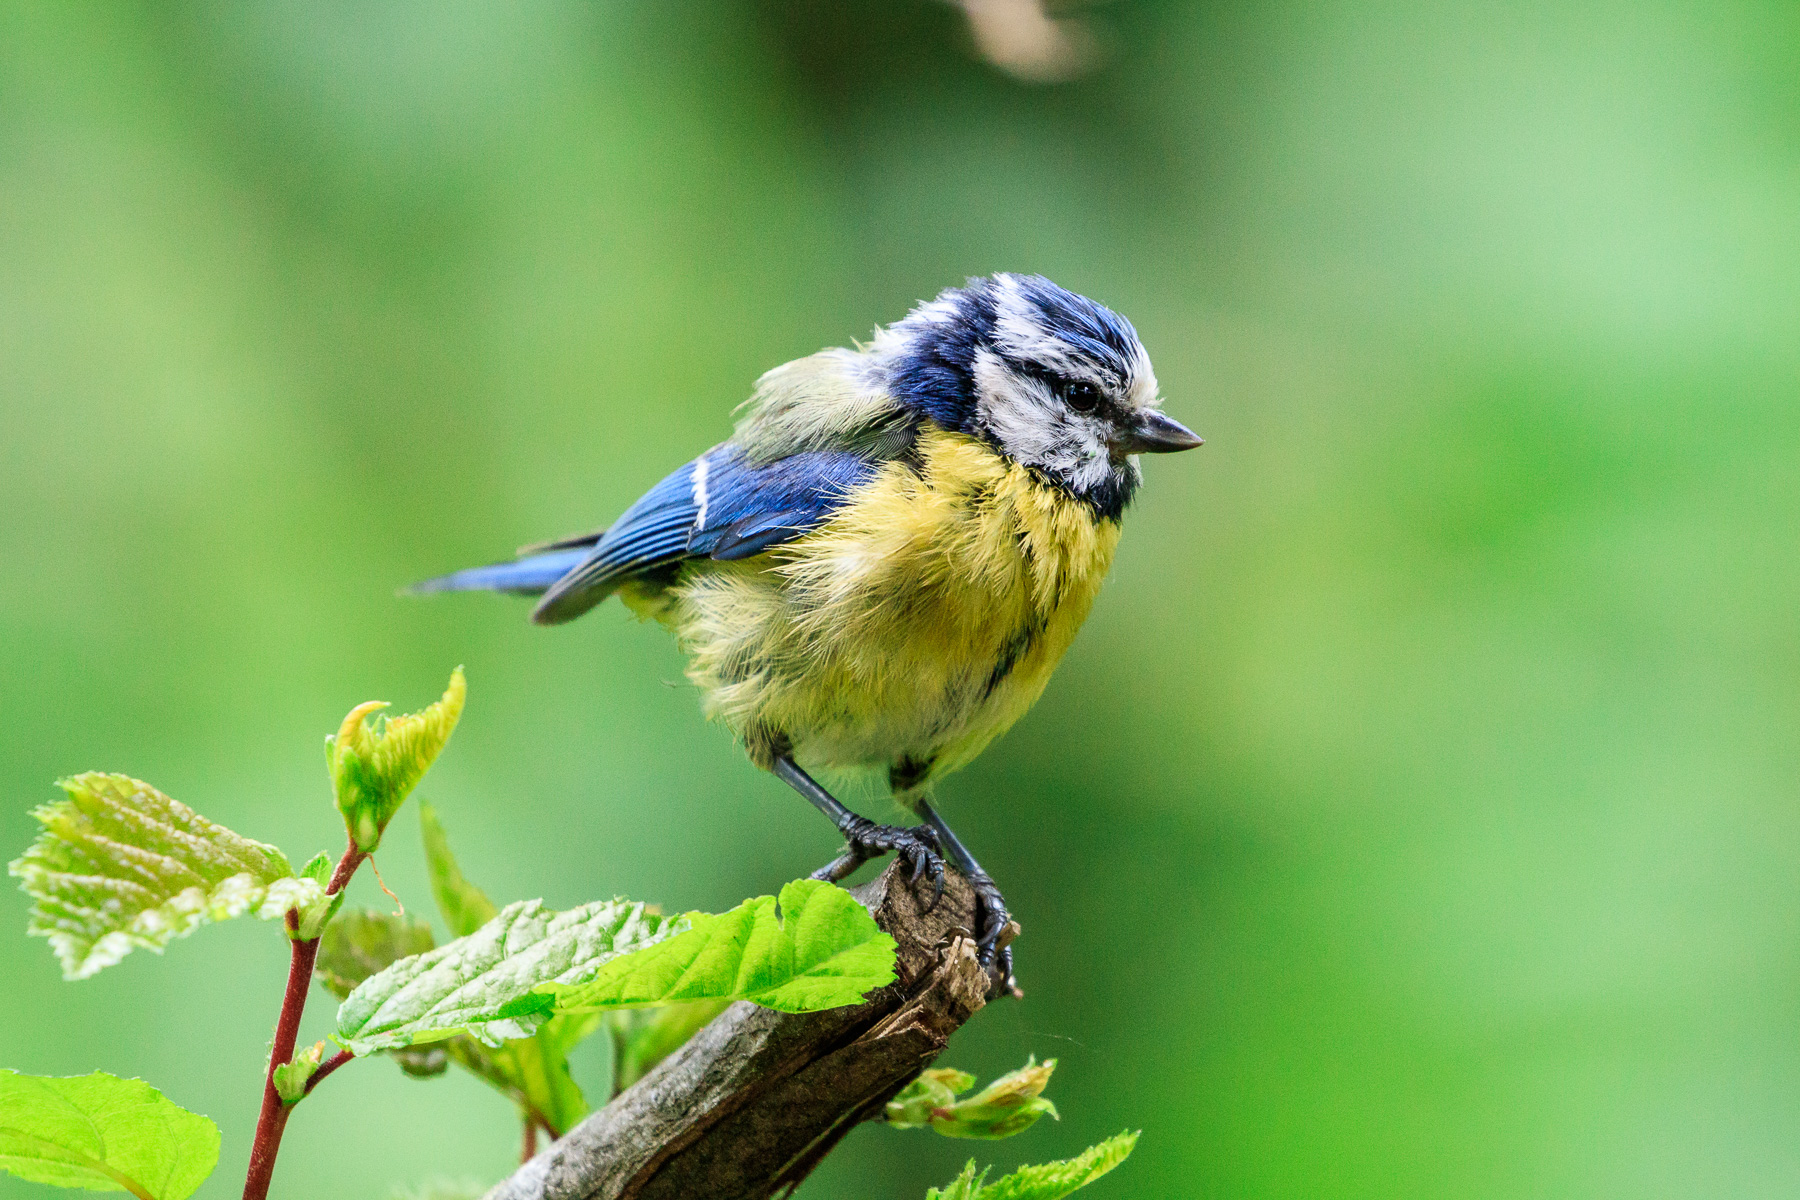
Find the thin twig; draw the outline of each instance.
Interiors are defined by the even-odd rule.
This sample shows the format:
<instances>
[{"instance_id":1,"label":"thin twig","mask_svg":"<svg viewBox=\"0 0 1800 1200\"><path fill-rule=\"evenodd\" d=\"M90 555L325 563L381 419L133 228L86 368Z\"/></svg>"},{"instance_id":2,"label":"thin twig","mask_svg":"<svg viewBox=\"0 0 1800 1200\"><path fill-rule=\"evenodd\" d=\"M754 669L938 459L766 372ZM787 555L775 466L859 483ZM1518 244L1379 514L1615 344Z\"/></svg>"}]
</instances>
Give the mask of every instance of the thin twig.
<instances>
[{"instance_id":1,"label":"thin twig","mask_svg":"<svg viewBox=\"0 0 1800 1200\"><path fill-rule=\"evenodd\" d=\"M283 1104L274 1084L274 1070L291 1062L319 948L319 939L291 942L290 964L283 1000L272 1044L261 1109L246 1175L243 1200L266 1200L290 1107ZM326 889L326 895L334 895L343 889L367 854L359 850L352 838ZM286 921L290 934L298 928L296 913L290 910Z\"/></svg>"},{"instance_id":2,"label":"thin twig","mask_svg":"<svg viewBox=\"0 0 1800 1200\"><path fill-rule=\"evenodd\" d=\"M303 1096L310 1095L313 1089L326 1077L348 1062L356 1058L352 1051L345 1049L339 1051L320 1065L306 1083L303 1090Z\"/></svg>"}]
</instances>

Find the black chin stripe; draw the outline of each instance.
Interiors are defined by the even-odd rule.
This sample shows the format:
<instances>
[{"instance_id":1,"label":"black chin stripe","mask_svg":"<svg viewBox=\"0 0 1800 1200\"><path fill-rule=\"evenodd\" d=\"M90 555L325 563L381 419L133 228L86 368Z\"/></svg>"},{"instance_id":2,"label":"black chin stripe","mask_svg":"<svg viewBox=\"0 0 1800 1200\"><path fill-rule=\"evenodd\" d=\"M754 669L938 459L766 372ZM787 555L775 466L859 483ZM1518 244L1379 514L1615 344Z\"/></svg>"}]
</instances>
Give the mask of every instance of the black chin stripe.
<instances>
[{"instance_id":1,"label":"black chin stripe","mask_svg":"<svg viewBox=\"0 0 1800 1200\"><path fill-rule=\"evenodd\" d=\"M1071 483L1040 468L1030 466L1026 468L1037 481L1082 503L1091 509L1097 518L1118 521L1134 495L1139 482L1130 471L1115 471L1100 483L1086 488L1078 488Z\"/></svg>"}]
</instances>

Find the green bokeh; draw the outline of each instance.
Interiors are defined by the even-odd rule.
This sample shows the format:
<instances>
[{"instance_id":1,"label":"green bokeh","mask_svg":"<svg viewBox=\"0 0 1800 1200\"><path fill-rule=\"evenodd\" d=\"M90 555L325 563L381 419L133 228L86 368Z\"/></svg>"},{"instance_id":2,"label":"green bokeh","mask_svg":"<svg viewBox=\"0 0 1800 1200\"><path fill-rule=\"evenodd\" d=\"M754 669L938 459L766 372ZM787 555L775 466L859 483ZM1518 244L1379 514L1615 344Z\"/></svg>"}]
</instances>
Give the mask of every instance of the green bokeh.
<instances>
[{"instance_id":1,"label":"green bokeh","mask_svg":"<svg viewBox=\"0 0 1800 1200\"><path fill-rule=\"evenodd\" d=\"M978 62L953 8L909 0L468 4L390 0L81 6L0 1L0 848L23 849L55 776L92 768L130 772L299 861L340 841L319 744L358 700L420 706L465 662L472 695L458 735L427 782L467 871L494 896L569 904L615 893L716 910L810 870L834 848L818 818L705 725L666 637L609 606L570 628L537 629L505 598L395 599L397 585L607 520L668 469L725 435L731 408L767 366L856 336L969 273L1036 269L1128 313L1152 350L1170 410L1209 438L1199 453L1151 462L1110 585L1038 709L943 792L944 808L1003 883L1022 923L1022 1001L983 1013L945 1060L985 1076L1053 1055L1061 1119L990 1149L1000 1167L1064 1156L1126 1126L1147 1132L1096 1197L1790 1197L1800 1190L1800 14L1779 4L1118 3L1093 10L1110 62L1077 84L1028 87ZM224 1127L224 1160L203 1199L238 1194L286 952L272 929L241 921L67 985L12 894L0 907L0 1064L38 1073L139 1075ZM372 1198L432 1174L497 1179L517 1149L507 1105L466 1077L419 1084L377 1061L340 1073L294 1119L276 1195ZM956 1174L967 1145L875 1128L859 1130L800 1193L809 1200L910 1200ZM414 910L430 907L411 814L403 812L379 857L386 881Z\"/></svg>"}]
</instances>

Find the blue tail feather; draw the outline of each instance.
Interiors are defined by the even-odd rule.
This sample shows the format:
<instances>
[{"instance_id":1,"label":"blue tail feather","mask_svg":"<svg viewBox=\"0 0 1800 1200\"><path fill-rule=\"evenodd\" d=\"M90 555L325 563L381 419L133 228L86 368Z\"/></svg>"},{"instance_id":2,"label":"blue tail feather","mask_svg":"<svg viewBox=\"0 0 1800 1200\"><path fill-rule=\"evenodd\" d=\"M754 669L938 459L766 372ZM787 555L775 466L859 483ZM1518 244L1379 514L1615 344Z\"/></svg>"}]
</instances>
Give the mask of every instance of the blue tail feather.
<instances>
[{"instance_id":1,"label":"blue tail feather","mask_svg":"<svg viewBox=\"0 0 1800 1200\"><path fill-rule=\"evenodd\" d=\"M409 594L484 590L526 595L539 595L588 557L592 551L584 547L536 555L515 561L467 569L418 583L404 590Z\"/></svg>"}]
</instances>

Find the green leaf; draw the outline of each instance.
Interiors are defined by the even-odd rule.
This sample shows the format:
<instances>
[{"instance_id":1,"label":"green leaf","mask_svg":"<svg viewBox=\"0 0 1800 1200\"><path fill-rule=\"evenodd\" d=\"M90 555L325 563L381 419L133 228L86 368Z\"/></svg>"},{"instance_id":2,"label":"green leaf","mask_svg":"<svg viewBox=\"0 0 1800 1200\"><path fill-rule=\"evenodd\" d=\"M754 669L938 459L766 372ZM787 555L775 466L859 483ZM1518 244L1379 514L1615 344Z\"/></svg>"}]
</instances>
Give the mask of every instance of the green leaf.
<instances>
[{"instance_id":1,"label":"green leaf","mask_svg":"<svg viewBox=\"0 0 1800 1200\"><path fill-rule=\"evenodd\" d=\"M334 865L332 858L325 852L320 852L302 866L297 873L299 877L311 879L323 886L327 885L332 874Z\"/></svg>"},{"instance_id":2,"label":"green leaf","mask_svg":"<svg viewBox=\"0 0 1800 1200\"><path fill-rule=\"evenodd\" d=\"M785 885L778 900L767 896L753 899L722 915L688 914L691 930L641 952L609 961L587 981L553 981L536 989L553 997L556 1011L627 1008L679 1000L743 999L784 1012L806 1012L859 1004L868 992L894 981L895 943L848 892L824 881L802 880Z\"/></svg>"},{"instance_id":3,"label":"green leaf","mask_svg":"<svg viewBox=\"0 0 1800 1200\"><path fill-rule=\"evenodd\" d=\"M943 1189L933 1188L928 1189L927 1200L977 1200L982 1185L990 1168L982 1168L978 1174L974 1160L970 1160L956 1179Z\"/></svg>"},{"instance_id":4,"label":"green leaf","mask_svg":"<svg viewBox=\"0 0 1800 1200\"><path fill-rule=\"evenodd\" d=\"M26 1180L69 1188L129 1192L143 1200L186 1200L211 1173L219 1157L220 1134L209 1119L178 1107L146 1083L97 1072L83 1077L38 1077L0 1069L0 1168Z\"/></svg>"},{"instance_id":5,"label":"green leaf","mask_svg":"<svg viewBox=\"0 0 1800 1200\"><path fill-rule=\"evenodd\" d=\"M49 939L68 980L84 978L119 961L136 946L156 951L204 924L249 913L263 919L278 919L291 909L307 909L323 899L323 885L311 878L296 877L286 857L275 847L247 839L206 819L147 784L122 775L89 773L58 781L69 799L36 808L33 814L44 828L34 845L8 867L34 901L27 932Z\"/></svg>"},{"instance_id":6,"label":"green leaf","mask_svg":"<svg viewBox=\"0 0 1800 1200\"><path fill-rule=\"evenodd\" d=\"M473 933L497 915L497 908L483 891L467 880L450 850L446 834L433 806L421 799L419 806L421 830L433 894L440 912L453 936L465 936Z\"/></svg>"},{"instance_id":7,"label":"green leaf","mask_svg":"<svg viewBox=\"0 0 1800 1200\"><path fill-rule=\"evenodd\" d=\"M1086 1150L1074 1158L1036 1166L1027 1166L993 1184L984 1183L988 1170L976 1173L974 1161L969 1162L960 1176L944 1189L929 1189L926 1200L1059 1200L1104 1175L1120 1164L1133 1150L1140 1135L1136 1132L1124 1132Z\"/></svg>"},{"instance_id":8,"label":"green leaf","mask_svg":"<svg viewBox=\"0 0 1800 1200\"><path fill-rule=\"evenodd\" d=\"M428 922L402 914L390 914L367 909L350 909L341 913L324 929L315 966L315 980L341 1002L364 980L404 958L430 951L436 943Z\"/></svg>"},{"instance_id":9,"label":"green leaf","mask_svg":"<svg viewBox=\"0 0 1800 1200\"><path fill-rule=\"evenodd\" d=\"M339 1010L337 1039L358 1054L469 1033L490 1046L531 1033L553 1013L638 1007L680 1000L747 999L768 1007L795 1012L850 1005L894 978L894 943L848 893L827 883L803 879L782 889L778 920L775 897L759 897L719 916L696 913L671 919L624 901L598 902L557 915L535 900L511 904L477 933L390 968L357 987Z\"/></svg>"},{"instance_id":10,"label":"green leaf","mask_svg":"<svg viewBox=\"0 0 1800 1200\"><path fill-rule=\"evenodd\" d=\"M1053 1058L1040 1065L1033 1059L1025 1067L998 1078L977 1094L957 1101L953 1094L973 1086L973 1077L958 1071L928 1070L887 1104L886 1120L898 1129L926 1126L947 1137L995 1140L1021 1133L1044 1115L1058 1116L1053 1102L1042 1096L1057 1063Z\"/></svg>"},{"instance_id":11,"label":"green leaf","mask_svg":"<svg viewBox=\"0 0 1800 1200\"><path fill-rule=\"evenodd\" d=\"M368 723L367 716L389 705L378 700L359 705L346 716L337 733L326 740L326 754L337 806L359 851L373 853L389 821L444 747L459 720L466 698L466 682L461 667L455 670L441 699L418 712Z\"/></svg>"},{"instance_id":12,"label":"green leaf","mask_svg":"<svg viewBox=\"0 0 1800 1200\"><path fill-rule=\"evenodd\" d=\"M476 933L398 963L365 981L346 998L338 1013L338 1040L357 1054L439 1040L464 1031L495 1048L507 1039L527 1037L550 1015L550 997L533 995L532 989L548 981L588 979L607 960L687 929L685 919L663 917L640 904L621 901L594 902L559 914L545 908L539 899L510 904Z\"/></svg>"}]
</instances>

